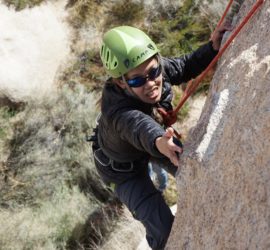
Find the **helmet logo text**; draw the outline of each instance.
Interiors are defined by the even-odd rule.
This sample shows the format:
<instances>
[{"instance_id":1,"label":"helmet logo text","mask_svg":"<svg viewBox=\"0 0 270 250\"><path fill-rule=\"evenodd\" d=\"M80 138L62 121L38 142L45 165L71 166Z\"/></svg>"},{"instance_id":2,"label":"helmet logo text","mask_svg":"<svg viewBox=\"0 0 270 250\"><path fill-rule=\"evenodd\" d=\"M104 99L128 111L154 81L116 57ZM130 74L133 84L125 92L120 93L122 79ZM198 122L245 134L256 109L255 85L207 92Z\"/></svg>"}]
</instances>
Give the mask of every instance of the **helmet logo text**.
<instances>
[{"instance_id":1,"label":"helmet logo text","mask_svg":"<svg viewBox=\"0 0 270 250\"><path fill-rule=\"evenodd\" d=\"M134 57L132 60L133 63L135 63L143 57L148 54L148 52L150 51L146 50L145 51L138 55L136 56L138 57Z\"/></svg>"},{"instance_id":2,"label":"helmet logo text","mask_svg":"<svg viewBox=\"0 0 270 250\"><path fill-rule=\"evenodd\" d=\"M148 46L147 47L152 50L155 50L154 46L152 44L148 44Z\"/></svg>"},{"instance_id":3,"label":"helmet logo text","mask_svg":"<svg viewBox=\"0 0 270 250\"><path fill-rule=\"evenodd\" d=\"M124 65L127 67L125 68L129 68L130 63L129 59L126 59L124 62Z\"/></svg>"}]
</instances>

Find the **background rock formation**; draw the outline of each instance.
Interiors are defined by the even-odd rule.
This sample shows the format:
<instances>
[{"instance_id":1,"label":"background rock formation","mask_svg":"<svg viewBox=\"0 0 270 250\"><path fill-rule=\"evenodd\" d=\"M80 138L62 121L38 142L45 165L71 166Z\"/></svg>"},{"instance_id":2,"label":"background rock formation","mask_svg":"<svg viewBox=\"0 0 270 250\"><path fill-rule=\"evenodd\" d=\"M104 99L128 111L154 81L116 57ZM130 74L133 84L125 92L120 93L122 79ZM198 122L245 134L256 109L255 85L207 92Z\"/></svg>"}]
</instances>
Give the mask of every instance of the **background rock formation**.
<instances>
[{"instance_id":1,"label":"background rock formation","mask_svg":"<svg viewBox=\"0 0 270 250\"><path fill-rule=\"evenodd\" d=\"M178 209L170 238L166 249L270 249L270 121L270 25L270 1L266 0L257 13L242 31L219 62L204 109L197 125L190 133L181 162L182 167L177 176L178 196ZM246 0L241 8L236 23L240 22L250 9L255 0Z\"/></svg>"}]
</instances>

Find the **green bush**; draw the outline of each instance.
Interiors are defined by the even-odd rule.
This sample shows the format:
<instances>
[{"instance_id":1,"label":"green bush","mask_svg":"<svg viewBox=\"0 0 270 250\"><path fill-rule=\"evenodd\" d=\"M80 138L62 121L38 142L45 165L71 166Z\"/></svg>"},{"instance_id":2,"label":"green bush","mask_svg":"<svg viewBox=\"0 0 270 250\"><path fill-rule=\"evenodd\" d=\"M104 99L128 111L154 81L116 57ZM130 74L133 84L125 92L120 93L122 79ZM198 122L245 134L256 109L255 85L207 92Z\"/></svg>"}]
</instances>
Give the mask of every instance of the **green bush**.
<instances>
[{"instance_id":1,"label":"green bush","mask_svg":"<svg viewBox=\"0 0 270 250\"><path fill-rule=\"evenodd\" d=\"M2 158L5 153L4 153L8 147L6 141L10 138L12 134L12 130L10 126L10 121L14 116L15 118L16 114L20 112L23 108L24 107L18 107L18 108L6 106L2 106L4 107L0 107L0 159Z\"/></svg>"},{"instance_id":2,"label":"green bush","mask_svg":"<svg viewBox=\"0 0 270 250\"><path fill-rule=\"evenodd\" d=\"M61 74L60 81L64 83L68 83L70 86L74 86L77 84L82 84L86 87L88 92L97 91L101 91L101 90L106 79L106 73L104 69L100 59L99 52L97 49L90 49L84 51L78 55L71 66L66 68Z\"/></svg>"},{"instance_id":3,"label":"green bush","mask_svg":"<svg viewBox=\"0 0 270 250\"><path fill-rule=\"evenodd\" d=\"M210 36L210 30L207 24L207 20L203 19L200 15L199 9L194 0L185 0L182 6L177 11L173 10L171 14L166 14L171 17L169 18L157 16L152 19L152 25L151 29L148 29L150 35L153 39L158 45L161 50L162 55L167 56L180 56L178 55L189 53L197 48L204 43L207 42Z\"/></svg>"},{"instance_id":4,"label":"green bush","mask_svg":"<svg viewBox=\"0 0 270 250\"><path fill-rule=\"evenodd\" d=\"M12 6L18 11L19 11L27 7L31 8L32 7L36 6L45 1L43 0L3 0L5 4L9 5L7 6Z\"/></svg>"},{"instance_id":5,"label":"green bush","mask_svg":"<svg viewBox=\"0 0 270 250\"><path fill-rule=\"evenodd\" d=\"M88 25L93 25L93 23L98 26L98 24L101 20L100 16L103 16L104 7L102 3L100 5L99 1L91 0L69 0L67 5L66 6L69 10L69 14L68 18L70 25L76 29L79 29Z\"/></svg>"},{"instance_id":6,"label":"green bush","mask_svg":"<svg viewBox=\"0 0 270 250\"><path fill-rule=\"evenodd\" d=\"M7 249L65 249L72 242L89 245L93 243L97 244L103 241L108 232L105 228L110 228L110 223L114 224L113 220L105 219L109 216L116 219L120 210L117 205L111 206L110 214L104 213L102 208L114 200L110 191L105 187L95 169L89 144L86 140L86 135L90 134L95 123L96 111L95 106L95 94L86 92L84 86L76 84L72 89L66 85L55 94L49 96L37 102L29 102L14 123L13 128L13 135L9 142L10 153L8 157L4 174L4 182L0 182L0 194L1 198L0 211L0 220L6 224L0 228L0 245ZM95 211L99 211L102 220L94 220ZM91 235L82 235L82 230L85 234L91 231ZM10 221L5 223L7 215Z\"/></svg>"},{"instance_id":7,"label":"green bush","mask_svg":"<svg viewBox=\"0 0 270 250\"><path fill-rule=\"evenodd\" d=\"M144 6L143 1L137 2L130 0L126 0L128 1L118 1L107 11L105 16L104 27L106 30L111 28L115 26L126 25L133 25L143 23L145 15Z\"/></svg>"}]
</instances>

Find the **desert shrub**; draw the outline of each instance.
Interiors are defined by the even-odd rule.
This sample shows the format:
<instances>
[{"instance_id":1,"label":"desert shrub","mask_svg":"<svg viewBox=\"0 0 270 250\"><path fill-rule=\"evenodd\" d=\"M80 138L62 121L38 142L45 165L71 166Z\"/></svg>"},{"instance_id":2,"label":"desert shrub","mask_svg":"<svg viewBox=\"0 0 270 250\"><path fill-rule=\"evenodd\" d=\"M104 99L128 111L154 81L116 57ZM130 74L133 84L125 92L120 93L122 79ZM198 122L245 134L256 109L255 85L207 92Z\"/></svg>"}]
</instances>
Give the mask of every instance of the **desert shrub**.
<instances>
[{"instance_id":1,"label":"desert shrub","mask_svg":"<svg viewBox=\"0 0 270 250\"><path fill-rule=\"evenodd\" d=\"M25 204L35 199L34 197L46 197L51 195L58 183L64 182L66 183L79 184L78 179L80 175L87 176L87 171L91 172L90 176L98 176L90 162L90 148L85 139L86 134L91 132L95 117L94 96L85 92L82 86L76 85L73 90L66 86L60 91L59 95L51 96L39 103L29 103L20 118L14 123L14 135L10 142L10 146L12 150L7 162L8 168L10 169L9 176L20 175L20 182L25 184L21 186L22 191L14 192L15 197L11 202L20 201Z\"/></svg>"},{"instance_id":2,"label":"desert shrub","mask_svg":"<svg viewBox=\"0 0 270 250\"><path fill-rule=\"evenodd\" d=\"M10 150L7 141L12 137L13 131L10 125L10 123L18 113L20 113L24 108L25 104L21 102L17 103L12 101L7 97L1 97L0 100L0 179L1 177L5 171L5 164L6 158L9 153Z\"/></svg>"},{"instance_id":3,"label":"desert shrub","mask_svg":"<svg viewBox=\"0 0 270 250\"><path fill-rule=\"evenodd\" d=\"M16 114L16 110L10 109L9 107L5 106L4 107L0 107L0 139L3 140L5 139L7 135L9 130L10 130L9 126L9 122L10 118L11 118Z\"/></svg>"},{"instance_id":4,"label":"desert shrub","mask_svg":"<svg viewBox=\"0 0 270 250\"><path fill-rule=\"evenodd\" d=\"M96 112L95 105L95 94L86 92L84 86L76 84L71 87L66 85L56 94L52 94L39 102L28 103L25 108L14 121L13 128L13 137L9 140L10 154L7 160L4 175L0 183L0 194L1 198L0 209L0 216L1 220L7 216L13 219L8 224L0 229L0 245L8 249L65 249L72 242L89 245L98 243L105 239L105 235L120 211L119 204L113 199L110 191L104 186L95 169L89 143L84 139L90 134L95 123ZM81 232L88 233L87 241ZM109 212L102 207L111 207ZM95 219L98 212L100 220Z\"/></svg>"},{"instance_id":5,"label":"desert shrub","mask_svg":"<svg viewBox=\"0 0 270 250\"><path fill-rule=\"evenodd\" d=\"M0 236L0 241L1 249L65 249L66 243L70 237L74 228L80 223L84 223L90 213L94 211L96 205L95 205L75 187L69 189L66 185L62 185L62 187L59 185L50 199L38 201L38 206L33 207L27 206L18 206L8 209L0 208L0 217L1 221Z\"/></svg>"},{"instance_id":6,"label":"desert shrub","mask_svg":"<svg viewBox=\"0 0 270 250\"><path fill-rule=\"evenodd\" d=\"M105 17L104 26L106 30L115 26L126 25L134 25L138 24L143 23L145 14L143 1L138 1L128 0L126 1L117 1L110 7L112 8L108 8L104 16Z\"/></svg>"},{"instance_id":7,"label":"desert shrub","mask_svg":"<svg viewBox=\"0 0 270 250\"><path fill-rule=\"evenodd\" d=\"M38 5L43 2L45 1L43 0L4 0L4 3L9 6L13 6L15 9L15 10L19 11L27 7L30 8Z\"/></svg>"},{"instance_id":8,"label":"desert shrub","mask_svg":"<svg viewBox=\"0 0 270 250\"><path fill-rule=\"evenodd\" d=\"M76 29L82 28L82 27L93 24L94 22L97 26L100 20L102 20L101 16L103 16L103 12L104 8L102 2L94 0L86 0L88 1L83 0L79 0L75 1L69 0L66 6L67 6L68 10L69 10L69 14L68 18L70 25Z\"/></svg>"},{"instance_id":9,"label":"desert shrub","mask_svg":"<svg viewBox=\"0 0 270 250\"><path fill-rule=\"evenodd\" d=\"M203 20L201 19L199 9L194 0L185 0L180 8L176 11L174 10L169 14L170 18L156 16L155 18L151 20L152 25L148 29L150 35L157 44L161 51L164 56L177 56L183 54L189 53L197 48L208 40L210 35L210 30Z\"/></svg>"},{"instance_id":10,"label":"desert shrub","mask_svg":"<svg viewBox=\"0 0 270 250\"><path fill-rule=\"evenodd\" d=\"M77 55L69 67L68 67L62 72L60 77L60 81L64 83L68 83L72 85L77 84L83 84L88 91L101 91L106 80L107 76L105 71L102 65L99 54L99 50L96 48L88 48L81 53Z\"/></svg>"}]
</instances>

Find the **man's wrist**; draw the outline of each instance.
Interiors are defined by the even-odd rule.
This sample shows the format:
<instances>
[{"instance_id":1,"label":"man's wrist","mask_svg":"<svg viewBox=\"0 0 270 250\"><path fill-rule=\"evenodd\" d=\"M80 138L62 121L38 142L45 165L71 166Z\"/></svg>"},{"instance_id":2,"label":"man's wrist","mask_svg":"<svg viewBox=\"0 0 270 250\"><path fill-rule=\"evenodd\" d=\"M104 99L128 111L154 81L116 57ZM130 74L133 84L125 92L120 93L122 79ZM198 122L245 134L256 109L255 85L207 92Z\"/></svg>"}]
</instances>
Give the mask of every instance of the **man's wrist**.
<instances>
[{"instance_id":1,"label":"man's wrist","mask_svg":"<svg viewBox=\"0 0 270 250\"><path fill-rule=\"evenodd\" d=\"M220 48L220 43L216 42L215 42L212 40L210 40L210 45L211 43L212 49L216 52L218 52Z\"/></svg>"}]
</instances>

